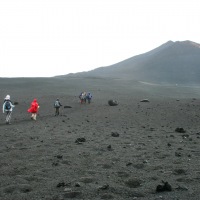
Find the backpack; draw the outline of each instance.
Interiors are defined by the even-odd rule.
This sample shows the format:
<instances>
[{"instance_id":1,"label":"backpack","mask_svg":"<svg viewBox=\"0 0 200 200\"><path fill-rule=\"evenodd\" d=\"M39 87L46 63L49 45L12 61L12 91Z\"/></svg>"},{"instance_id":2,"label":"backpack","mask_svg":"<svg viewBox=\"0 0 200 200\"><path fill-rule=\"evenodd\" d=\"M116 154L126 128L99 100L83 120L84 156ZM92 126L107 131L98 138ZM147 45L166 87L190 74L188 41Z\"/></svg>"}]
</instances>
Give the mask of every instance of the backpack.
<instances>
[{"instance_id":1,"label":"backpack","mask_svg":"<svg viewBox=\"0 0 200 200\"><path fill-rule=\"evenodd\" d=\"M92 97L91 93L88 93L87 96L88 99L92 99Z\"/></svg>"},{"instance_id":2,"label":"backpack","mask_svg":"<svg viewBox=\"0 0 200 200\"><path fill-rule=\"evenodd\" d=\"M5 108L6 110L10 110L11 108L11 103L8 101L6 101L5 104Z\"/></svg>"},{"instance_id":3,"label":"backpack","mask_svg":"<svg viewBox=\"0 0 200 200\"><path fill-rule=\"evenodd\" d=\"M60 106L60 105L59 101L55 101L54 107L57 108L61 107Z\"/></svg>"}]
</instances>

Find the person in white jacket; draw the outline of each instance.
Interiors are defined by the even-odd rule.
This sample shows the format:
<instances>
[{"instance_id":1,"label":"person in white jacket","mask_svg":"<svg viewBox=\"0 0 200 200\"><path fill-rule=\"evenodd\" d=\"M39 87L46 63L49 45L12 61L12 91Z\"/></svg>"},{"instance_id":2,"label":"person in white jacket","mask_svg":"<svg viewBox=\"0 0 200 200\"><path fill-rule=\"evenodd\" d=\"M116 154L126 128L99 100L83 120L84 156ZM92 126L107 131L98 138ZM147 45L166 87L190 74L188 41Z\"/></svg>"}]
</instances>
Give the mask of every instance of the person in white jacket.
<instances>
[{"instance_id":1,"label":"person in white jacket","mask_svg":"<svg viewBox=\"0 0 200 200\"><path fill-rule=\"evenodd\" d=\"M4 100L3 107L3 113L6 113L6 124L11 124L11 115L14 107L15 107L12 103L10 99L10 95L7 95Z\"/></svg>"}]
</instances>

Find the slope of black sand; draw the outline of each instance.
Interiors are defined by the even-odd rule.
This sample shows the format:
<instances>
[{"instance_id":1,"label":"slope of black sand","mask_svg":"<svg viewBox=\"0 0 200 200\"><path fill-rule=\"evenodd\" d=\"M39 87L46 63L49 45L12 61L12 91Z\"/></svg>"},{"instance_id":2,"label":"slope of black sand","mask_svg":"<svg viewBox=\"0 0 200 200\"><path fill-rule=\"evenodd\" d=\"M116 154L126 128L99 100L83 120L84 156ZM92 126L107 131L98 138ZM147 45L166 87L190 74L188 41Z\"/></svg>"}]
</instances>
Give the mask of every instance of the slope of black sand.
<instances>
[{"instance_id":1,"label":"slope of black sand","mask_svg":"<svg viewBox=\"0 0 200 200\"><path fill-rule=\"evenodd\" d=\"M13 112L12 125L4 125L4 114L0 114L0 187L0 200L34 200L41 199L50 200L73 199L139 199L143 200L156 199L187 199L198 200L200 195L199 189L200 169L199 157L200 147L200 131L199 127L200 121L200 91L199 87L193 88L149 85L119 80L106 80L96 79L86 80L38 79L1 79L1 97L2 101L7 93L11 95L12 100L19 103ZM30 103L35 96L41 105L37 122L30 120L30 116L27 112ZM92 92L94 98L91 104L80 105L77 96L83 90ZM72 108L62 108L60 117L54 117L53 102L58 96L64 106L71 106ZM156 194L156 186L162 184L162 180L167 182L172 186L172 190ZM109 99L115 99L119 102L118 106L112 107L107 104ZM174 131L178 127L182 128L187 132L183 133ZM79 138L84 138L85 142L74 142ZM150 102L140 102L141 99L148 99Z\"/></svg>"},{"instance_id":2,"label":"slope of black sand","mask_svg":"<svg viewBox=\"0 0 200 200\"><path fill-rule=\"evenodd\" d=\"M199 80L200 73L200 69L199 65L200 61L200 44L195 43L191 41L175 41L177 42L168 41L160 46L148 52L132 57L110 66L104 67L100 67L90 71L64 75L64 76L69 77L89 77L105 77L109 78L113 77L118 78L128 78L133 80L144 81L155 83L193 84L200 84L200 78Z\"/></svg>"}]
</instances>

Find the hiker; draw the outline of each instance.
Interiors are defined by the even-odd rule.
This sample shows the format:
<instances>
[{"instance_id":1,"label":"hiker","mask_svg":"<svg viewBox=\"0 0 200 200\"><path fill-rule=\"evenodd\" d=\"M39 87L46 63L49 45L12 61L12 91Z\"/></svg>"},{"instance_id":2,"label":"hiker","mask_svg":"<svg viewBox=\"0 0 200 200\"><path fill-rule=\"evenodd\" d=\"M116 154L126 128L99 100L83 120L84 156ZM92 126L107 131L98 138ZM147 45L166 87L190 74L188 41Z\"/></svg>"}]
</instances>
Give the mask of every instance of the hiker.
<instances>
[{"instance_id":1,"label":"hiker","mask_svg":"<svg viewBox=\"0 0 200 200\"><path fill-rule=\"evenodd\" d=\"M10 120L11 122L11 116L13 108L15 107L12 103L10 99L10 95L7 95L4 100L3 107L3 113L6 113L6 124L11 124Z\"/></svg>"},{"instance_id":2,"label":"hiker","mask_svg":"<svg viewBox=\"0 0 200 200\"><path fill-rule=\"evenodd\" d=\"M91 103L92 95L89 91L86 96L86 100L87 100L89 104Z\"/></svg>"},{"instance_id":3,"label":"hiker","mask_svg":"<svg viewBox=\"0 0 200 200\"><path fill-rule=\"evenodd\" d=\"M80 96L79 94L80 103L83 104L81 103L86 103L86 92L81 92Z\"/></svg>"},{"instance_id":4,"label":"hiker","mask_svg":"<svg viewBox=\"0 0 200 200\"><path fill-rule=\"evenodd\" d=\"M55 116L58 116L59 114L59 110L62 105L59 100L58 97L54 104L55 112Z\"/></svg>"},{"instance_id":5,"label":"hiker","mask_svg":"<svg viewBox=\"0 0 200 200\"><path fill-rule=\"evenodd\" d=\"M40 107L38 104L37 99L34 99L32 103L31 102L31 106L28 110L29 113L32 113L31 118L32 120L36 120L37 115L39 107Z\"/></svg>"},{"instance_id":6,"label":"hiker","mask_svg":"<svg viewBox=\"0 0 200 200\"><path fill-rule=\"evenodd\" d=\"M81 104L81 100L83 93L82 91L79 96L80 102Z\"/></svg>"}]
</instances>

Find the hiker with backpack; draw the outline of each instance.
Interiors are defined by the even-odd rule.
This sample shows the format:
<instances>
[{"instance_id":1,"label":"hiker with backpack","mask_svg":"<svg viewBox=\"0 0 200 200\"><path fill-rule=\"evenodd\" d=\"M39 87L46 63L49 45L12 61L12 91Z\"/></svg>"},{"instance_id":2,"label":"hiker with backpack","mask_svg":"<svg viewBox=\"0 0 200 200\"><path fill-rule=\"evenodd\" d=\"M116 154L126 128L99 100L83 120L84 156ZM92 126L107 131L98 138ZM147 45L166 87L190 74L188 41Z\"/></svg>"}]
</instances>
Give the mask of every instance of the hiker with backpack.
<instances>
[{"instance_id":1,"label":"hiker with backpack","mask_svg":"<svg viewBox=\"0 0 200 200\"><path fill-rule=\"evenodd\" d=\"M31 106L28 110L29 113L32 113L31 118L32 120L36 120L37 115L39 107L40 107L37 101L37 99L34 99L32 103L31 102Z\"/></svg>"},{"instance_id":2,"label":"hiker with backpack","mask_svg":"<svg viewBox=\"0 0 200 200\"><path fill-rule=\"evenodd\" d=\"M58 98L57 99L54 104L55 112L55 116L58 116L59 114L60 107L62 106Z\"/></svg>"},{"instance_id":3,"label":"hiker with backpack","mask_svg":"<svg viewBox=\"0 0 200 200\"><path fill-rule=\"evenodd\" d=\"M86 103L86 92L81 92L80 96L79 94L80 103L83 104L81 103Z\"/></svg>"},{"instance_id":4,"label":"hiker with backpack","mask_svg":"<svg viewBox=\"0 0 200 200\"><path fill-rule=\"evenodd\" d=\"M10 95L7 95L4 100L3 107L3 113L6 113L6 124L11 124L10 120L11 122L11 116L13 108L15 107L12 103L10 99Z\"/></svg>"},{"instance_id":5,"label":"hiker with backpack","mask_svg":"<svg viewBox=\"0 0 200 200\"><path fill-rule=\"evenodd\" d=\"M92 99L92 95L89 91L86 96L86 99L90 105Z\"/></svg>"}]
</instances>

